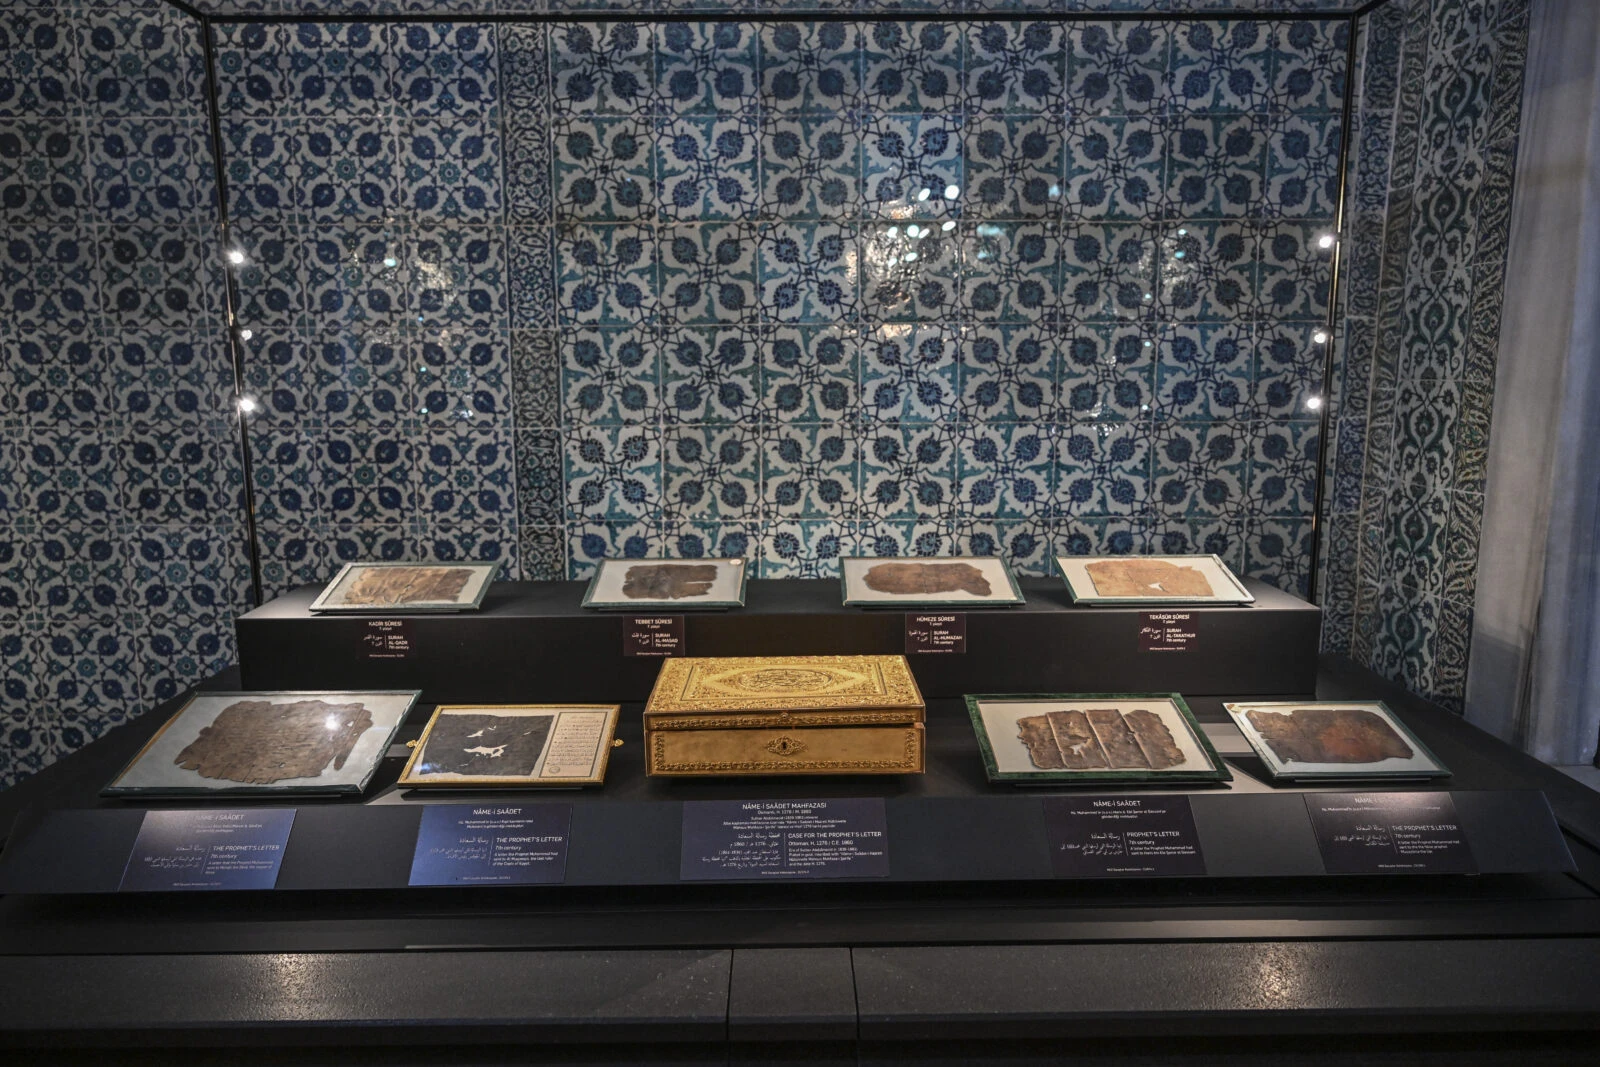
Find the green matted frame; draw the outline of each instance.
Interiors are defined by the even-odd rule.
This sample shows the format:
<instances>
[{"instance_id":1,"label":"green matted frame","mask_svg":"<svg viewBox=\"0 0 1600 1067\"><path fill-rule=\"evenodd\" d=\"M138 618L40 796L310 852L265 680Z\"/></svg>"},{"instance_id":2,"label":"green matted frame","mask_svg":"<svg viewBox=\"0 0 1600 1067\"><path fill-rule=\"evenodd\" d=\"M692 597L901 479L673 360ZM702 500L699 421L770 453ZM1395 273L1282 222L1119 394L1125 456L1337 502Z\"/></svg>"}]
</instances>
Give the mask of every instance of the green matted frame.
<instances>
[{"instance_id":1,"label":"green matted frame","mask_svg":"<svg viewBox=\"0 0 1600 1067\"><path fill-rule=\"evenodd\" d=\"M1244 586L1242 581L1218 555L1207 553L1161 554L1118 556L1052 556L1055 572L1061 578L1074 604L1087 606L1128 607L1236 607L1255 603L1255 598ZM1209 560L1218 567L1236 595L1202 597L1184 596L1114 597L1077 589L1064 564L1065 559L1092 561L1111 559L1159 559L1164 560L1197 559Z\"/></svg>"},{"instance_id":2,"label":"green matted frame","mask_svg":"<svg viewBox=\"0 0 1600 1067\"><path fill-rule=\"evenodd\" d=\"M1380 700L1311 700L1307 701L1251 701L1225 702L1224 707L1257 756L1273 782L1418 781L1450 777L1451 773L1444 763L1413 733L1393 710ZM1417 754L1433 765L1433 769L1364 770L1355 764L1349 770L1295 771L1290 769L1273 753L1246 717L1247 710L1283 711L1315 707L1328 707L1365 710L1376 708L1381 709L1381 716Z\"/></svg>"},{"instance_id":3,"label":"green matted frame","mask_svg":"<svg viewBox=\"0 0 1600 1067\"><path fill-rule=\"evenodd\" d=\"M671 609L676 611L717 610L744 607L750 566L747 557L708 557L699 559L631 558L601 560L585 591L581 604L583 608L606 611L628 611L637 610L656 611ZM596 592L607 567L611 565L634 565L647 563L696 564L737 564L739 571L737 599L725 601L693 600L660 600L596 601Z\"/></svg>"},{"instance_id":4,"label":"green matted frame","mask_svg":"<svg viewBox=\"0 0 1600 1067\"><path fill-rule=\"evenodd\" d=\"M1205 734L1190 708L1179 693L1071 693L1011 694L969 694L964 697L989 781L1015 784L1088 785L1157 785L1165 783L1218 783L1231 781L1233 776ZM1009 772L999 769L979 705L985 703L1083 702L1098 700L1135 701L1167 701L1176 709L1195 744L1211 764L1207 770L1098 770L1082 771L1048 770Z\"/></svg>"},{"instance_id":5,"label":"green matted frame","mask_svg":"<svg viewBox=\"0 0 1600 1067\"><path fill-rule=\"evenodd\" d=\"M307 610L315 614L399 615L409 614L445 614L475 611L481 608L502 562L456 562L356 561L344 565L324 587ZM334 592L351 572L358 570L406 567L468 570L476 574L488 569L471 601L450 602L434 601L420 604L388 605L348 605L331 602Z\"/></svg>"},{"instance_id":6,"label":"green matted frame","mask_svg":"<svg viewBox=\"0 0 1600 1067\"><path fill-rule=\"evenodd\" d=\"M1026 602L1012 570L1003 557L976 556L926 557L883 557L849 556L839 558L842 606L872 609L906 609L931 608L959 610L1022 606ZM949 563L979 560L998 563L1008 583L1010 598L979 599L967 600L937 599L852 600L850 596L850 585L845 569L847 563L859 560L876 560L885 562L932 563Z\"/></svg>"}]
</instances>

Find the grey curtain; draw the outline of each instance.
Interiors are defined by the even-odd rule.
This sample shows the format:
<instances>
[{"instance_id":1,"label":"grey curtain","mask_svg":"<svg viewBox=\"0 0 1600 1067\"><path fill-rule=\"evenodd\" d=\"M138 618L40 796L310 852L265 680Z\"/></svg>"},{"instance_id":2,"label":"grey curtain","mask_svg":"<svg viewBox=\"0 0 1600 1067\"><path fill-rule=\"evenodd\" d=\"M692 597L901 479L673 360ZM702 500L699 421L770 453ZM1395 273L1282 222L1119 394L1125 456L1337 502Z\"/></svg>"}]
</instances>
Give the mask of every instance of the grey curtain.
<instances>
[{"instance_id":1,"label":"grey curtain","mask_svg":"<svg viewBox=\"0 0 1600 1067\"><path fill-rule=\"evenodd\" d=\"M1532 11L1502 324L1497 365L1466 707L1467 718L1549 763L1592 763L1600 740L1600 501L1600 4L1592 0L1535 0Z\"/></svg>"}]
</instances>

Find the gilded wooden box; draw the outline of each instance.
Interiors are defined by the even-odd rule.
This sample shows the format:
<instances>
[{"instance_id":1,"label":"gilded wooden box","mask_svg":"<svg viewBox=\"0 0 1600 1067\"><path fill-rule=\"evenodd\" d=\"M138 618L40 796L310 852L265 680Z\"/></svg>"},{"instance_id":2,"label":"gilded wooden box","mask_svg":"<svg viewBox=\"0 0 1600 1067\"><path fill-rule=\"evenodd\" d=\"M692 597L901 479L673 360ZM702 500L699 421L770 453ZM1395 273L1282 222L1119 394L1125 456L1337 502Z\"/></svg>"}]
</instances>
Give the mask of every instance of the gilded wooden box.
<instances>
[{"instance_id":1,"label":"gilded wooden box","mask_svg":"<svg viewBox=\"0 0 1600 1067\"><path fill-rule=\"evenodd\" d=\"M666 776L711 776L923 773L924 767L924 704L904 656L675 657L665 661L644 711L647 774Z\"/></svg>"}]
</instances>

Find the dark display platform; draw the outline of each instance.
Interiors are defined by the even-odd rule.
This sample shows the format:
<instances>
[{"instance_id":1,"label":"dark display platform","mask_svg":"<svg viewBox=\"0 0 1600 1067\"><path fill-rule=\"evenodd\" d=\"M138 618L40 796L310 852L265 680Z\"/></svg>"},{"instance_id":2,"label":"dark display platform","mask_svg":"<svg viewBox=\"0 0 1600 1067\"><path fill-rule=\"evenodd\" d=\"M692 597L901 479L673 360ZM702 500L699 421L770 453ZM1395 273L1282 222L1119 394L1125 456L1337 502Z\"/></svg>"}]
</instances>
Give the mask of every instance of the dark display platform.
<instances>
[{"instance_id":1,"label":"dark display platform","mask_svg":"<svg viewBox=\"0 0 1600 1067\"><path fill-rule=\"evenodd\" d=\"M254 690L385 688L421 688L431 702L500 702L517 700L630 702L647 698L659 664L653 657L624 655L624 634L632 614L581 609L584 582L495 583L480 611L447 616L314 616L308 610L320 587L303 587L239 618L237 626L243 684ZM1198 696L1263 697L1309 695L1315 684L1321 610L1259 581L1244 580L1257 602L1247 606L1169 609L1193 614L1194 646L1186 651L1143 651L1139 633L1145 616L1170 610L1075 607L1059 579L1021 579L1026 605L966 611L966 653L912 655L913 670L926 699L953 698L969 692L1053 692L1168 691ZM905 612L842 607L838 581L751 580L744 609L684 614L688 655L709 656L905 653ZM673 615L671 611L640 611L639 616ZM396 651L396 628L404 647Z\"/></svg>"},{"instance_id":2,"label":"dark display platform","mask_svg":"<svg viewBox=\"0 0 1600 1067\"><path fill-rule=\"evenodd\" d=\"M686 807L697 801L729 801L882 798L886 814L887 872L880 881L854 883L857 891L884 893L884 884L1053 882L1064 877L1052 867L1047 806L1066 797L1173 799L1191 809L1204 869L1190 876L1209 879L1322 878L1328 876L1305 801L1308 796L1448 791L1477 875L1548 874L1570 871L1571 859L1543 794L1535 789L1455 789L1450 782L1274 788L1229 724L1213 724L1236 779L1213 787L1150 789L1017 787L986 782L966 711L953 701L935 701L928 710L928 774L899 777L754 779L686 781L645 777L638 705L626 706L605 787L601 789L462 793L399 789L394 783L403 756L388 759L365 803L293 798L269 806L254 798L139 804L80 795L75 806L31 810L18 820L0 860L0 893L116 893L146 809L297 808L276 891L406 891L423 808L433 804L492 808L513 803L571 806L564 887L654 887L669 893L696 890L680 877L680 838ZM780 900L798 886L792 879L738 878L743 892ZM487 897L562 892L554 886L485 886L468 891ZM414 720L400 738L417 734Z\"/></svg>"},{"instance_id":3,"label":"dark display platform","mask_svg":"<svg viewBox=\"0 0 1600 1067\"><path fill-rule=\"evenodd\" d=\"M1444 782L1373 786L1374 791L1451 791L1481 873L1347 877L1322 874L1302 797L1337 790L1274 787L1220 707L1230 688L1185 693L1235 777L1212 789L1092 792L1189 797L1208 862L1208 877L1061 879L1050 869L1041 813L1046 799L1080 791L988 784L959 689L1036 688L1034 668L1056 671L1051 687L1156 689L1135 667L1184 661L1218 679L1273 655L1253 648L1213 653L1140 653L1117 614L1058 605L969 615L969 652L912 658L929 698L927 775L885 779L658 780L643 776L639 706L625 706L606 786L595 790L505 794L498 799L573 806L565 885L403 888L405 865L424 805L497 800L492 794L425 796L395 788L404 746L393 748L365 800L292 801L299 813L276 892L54 894L64 880L110 881L146 807L99 799L97 791L177 706L175 701L0 795L0 821L14 828L0 866L39 881L0 899L0 1041L38 1046L307 1043L462 1048L519 1041L516 1058L595 1062L727 1062L749 1058L888 1062L935 1053L961 1062L1024 1052L1048 1058L1096 1042L1161 1039L1160 1063L1226 1034L1232 1051L1277 1035L1318 1035L1318 1043L1364 1035L1486 1031L1529 1033L1594 1028L1600 1015L1600 796L1350 664L1324 658L1307 688L1249 694L1383 699L1455 774ZM881 797L887 814L893 877L843 881L683 882L676 880L683 807L696 801ZM792 634L805 651L899 651L900 614L775 609L689 618L690 652L781 651ZM617 615L566 619L568 625L603 629L613 654L534 670L568 699L605 699L583 681L643 695L658 661L622 659ZM1114 644L1128 660L1115 686L1081 660ZM30 829L51 816L82 821L40 854ZM867 648L822 643L856 625L880 628ZM293 635L324 624L288 616L256 632ZM546 685L522 681L515 698L556 699ZM418 706L398 739L415 738L430 708ZM535 659L509 637L500 654ZM489 687L522 670L513 656ZM239 688L238 677L221 676L207 688ZM1316 616L1289 608L1253 618ZM1025 635L1030 615L1048 636ZM641 678L605 679L625 667Z\"/></svg>"}]
</instances>

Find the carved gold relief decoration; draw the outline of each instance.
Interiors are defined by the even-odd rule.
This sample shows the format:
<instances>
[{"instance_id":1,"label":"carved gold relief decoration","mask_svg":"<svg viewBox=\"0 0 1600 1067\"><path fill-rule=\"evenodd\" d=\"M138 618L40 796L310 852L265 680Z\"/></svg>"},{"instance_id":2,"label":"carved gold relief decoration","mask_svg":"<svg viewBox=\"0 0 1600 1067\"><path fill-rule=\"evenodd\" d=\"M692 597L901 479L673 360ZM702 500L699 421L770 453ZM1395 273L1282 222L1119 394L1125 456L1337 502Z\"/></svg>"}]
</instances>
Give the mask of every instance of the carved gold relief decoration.
<instances>
[{"instance_id":1,"label":"carved gold relief decoration","mask_svg":"<svg viewBox=\"0 0 1600 1067\"><path fill-rule=\"evenodd\" d=\"M815 710L835 708L885 709L895 707L922 708L922 699L903 656L800 656L792 657L692 657L669 659L664 664L646 709L646 715L676 712Z\"/></svg>"},{"instance_id":2,"label":"carved gold relief decoration","mask_svg":"<svg viewBox=\"0 0 1600 1067\"><path fill-rule=\"evenodd\" d=\"M769 751L777 755L786 757L797 755L807 749L806 743L796 738L788 736L782 736L768 741L764 747Z\"/></svg>"}]
</instances>

